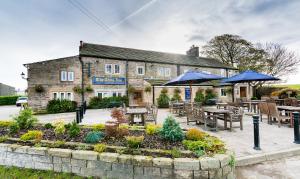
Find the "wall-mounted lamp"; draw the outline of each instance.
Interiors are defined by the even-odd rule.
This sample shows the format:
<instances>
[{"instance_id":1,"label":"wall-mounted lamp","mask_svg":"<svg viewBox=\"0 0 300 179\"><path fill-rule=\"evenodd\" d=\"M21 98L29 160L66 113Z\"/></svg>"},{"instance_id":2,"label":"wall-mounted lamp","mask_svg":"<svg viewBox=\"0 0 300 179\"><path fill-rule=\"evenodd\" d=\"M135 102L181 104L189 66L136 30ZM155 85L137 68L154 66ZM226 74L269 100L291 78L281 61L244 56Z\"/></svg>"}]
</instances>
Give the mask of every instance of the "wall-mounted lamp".
<instances>
[{"instance_id":1,"label":"wall-mounted lamp","mask_svg":"<svg viewBox=\"0 0 300 179\"><path fill-rule=\"evenodd\" d=\"M22 72L21 75L22 79L28 80L28 78L26 78L24 72Z\"/></svg>"}]
</instances>

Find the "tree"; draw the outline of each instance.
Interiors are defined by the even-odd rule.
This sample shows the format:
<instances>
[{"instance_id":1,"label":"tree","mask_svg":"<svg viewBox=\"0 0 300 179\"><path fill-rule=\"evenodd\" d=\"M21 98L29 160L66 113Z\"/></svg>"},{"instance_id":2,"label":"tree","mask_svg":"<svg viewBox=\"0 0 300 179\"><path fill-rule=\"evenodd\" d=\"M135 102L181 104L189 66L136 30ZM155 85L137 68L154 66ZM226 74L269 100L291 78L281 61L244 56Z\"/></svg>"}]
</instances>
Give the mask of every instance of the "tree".
<instances>
[{"instance_id":1,"label":"tree","mask_svg":"<svg viewBox=\"0 0 300 179\"><path fill-rule=\"evenodd\" d=\"M250 42L237 35L223 34L224 35L216 36L207 43L207 44L202 47L202 54L203 54L209 57L217 59L226 64L231 66L235 66L241 71L246 69L250 69L260 71L265 65L263 61L258 61L264 56L264 50L255 48L253 44Z\"/></svg>"},{"instance_id":2,"label":"tree","mask_svg":"<svg viewBox=\"0 0 300 179\"><path fill-rule=\"evenodd\" d=\"M300 63L300 58L292 51L290 51L286 48L279 44L275 43L266 43L264 44L257 44L257 48L261 49L261 50L265 51L264 59L263 60L266 64L262 71L263 72L270 75L278 77L281 77L296 73L298 67Z\"/></svg>"}]
</instances>

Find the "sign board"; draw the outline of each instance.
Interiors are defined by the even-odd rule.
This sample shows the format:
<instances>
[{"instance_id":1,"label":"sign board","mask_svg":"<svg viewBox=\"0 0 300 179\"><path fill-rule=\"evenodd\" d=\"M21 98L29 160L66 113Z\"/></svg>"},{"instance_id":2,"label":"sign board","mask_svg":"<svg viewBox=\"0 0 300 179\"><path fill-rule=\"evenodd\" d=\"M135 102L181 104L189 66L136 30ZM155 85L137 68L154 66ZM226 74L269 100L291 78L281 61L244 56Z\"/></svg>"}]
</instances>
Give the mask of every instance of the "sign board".
<instances>
[{"instance_id":1,"label":"sign board","mask_svg":"<svg viewBox=\"0 0 300 179\"><path fill-rule=\"evenodd\" d=\"M92 80L92 84L95 85L125 85L126 83L126 78L120 77L93 77Z\"/></svg>"},{"instance_id":2,"label":"sign board","mask_svg":"<svg viewBox=\"0 0 300 179\"><path fill-rule=\"evenodd\" d=\"M191 93L190 88L185 88L185 100L191 100Z\"/></svg>"}]
</instances>

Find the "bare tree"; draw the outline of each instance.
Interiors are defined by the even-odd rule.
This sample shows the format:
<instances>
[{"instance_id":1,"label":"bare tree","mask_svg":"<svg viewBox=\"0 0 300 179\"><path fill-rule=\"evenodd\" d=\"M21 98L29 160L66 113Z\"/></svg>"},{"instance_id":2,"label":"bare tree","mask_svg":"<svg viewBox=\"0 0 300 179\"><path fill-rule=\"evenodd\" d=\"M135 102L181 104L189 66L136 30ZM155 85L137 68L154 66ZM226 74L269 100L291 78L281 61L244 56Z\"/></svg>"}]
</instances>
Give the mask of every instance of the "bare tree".
<instances>
[{"instance_id":1,"label":"bare tree","mask_svg":"<svg viewBox=\"0 0 300 179\"><path fill-rule=\"evenodd\" d=\"M259 44L258 43L257 48L264 50L266 52L264 56L265 66L262 72L269 74L273 76L280 77L289 76L287 75L293 74L297 72L297 69L300 63L300 59L296 54L294 51L290 51L286 48L279 44L275 43L266 43L264 44Z\"/></svg>"}]
</instances>

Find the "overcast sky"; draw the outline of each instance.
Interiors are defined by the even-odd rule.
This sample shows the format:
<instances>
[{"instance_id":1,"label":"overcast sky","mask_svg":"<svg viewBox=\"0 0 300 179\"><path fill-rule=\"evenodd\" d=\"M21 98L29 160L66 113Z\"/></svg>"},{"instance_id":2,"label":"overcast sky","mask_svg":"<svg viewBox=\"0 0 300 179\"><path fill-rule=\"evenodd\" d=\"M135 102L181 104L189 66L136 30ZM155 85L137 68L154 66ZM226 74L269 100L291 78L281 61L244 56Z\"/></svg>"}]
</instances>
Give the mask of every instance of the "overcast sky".
<instances>
[{"instance_id":1,"label":"overcast sky","mask_svg":"<svg viewBox=\"0 0 300 179\"><path fill-rule=\"evenodd\" d=\"M86 42L170 52L183 53L193 44L200 46L216 35L227 33L239 35L253 42L273 42L280 43L299 54L300 44L300 0L294 0L208 0L99 0L0 0L0 7L0 82L24 89L26 88L26 81L21 79L20 73L27 70L21 64L54 58L74 55L78 54L79 41L82 40ZM288 83L299 83L300 73L289 76ZM82 3L81 10L76 8L77 2ZM88 14L84 8L93 14Z\"/></svg>"}]
</instances>

